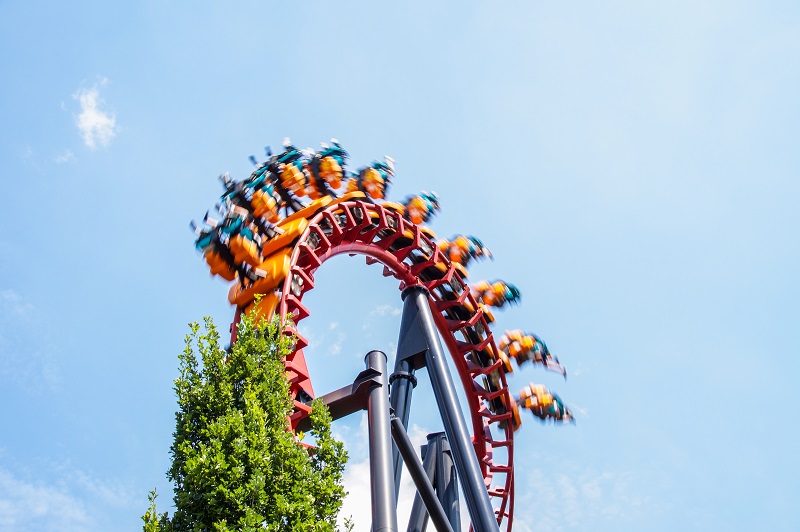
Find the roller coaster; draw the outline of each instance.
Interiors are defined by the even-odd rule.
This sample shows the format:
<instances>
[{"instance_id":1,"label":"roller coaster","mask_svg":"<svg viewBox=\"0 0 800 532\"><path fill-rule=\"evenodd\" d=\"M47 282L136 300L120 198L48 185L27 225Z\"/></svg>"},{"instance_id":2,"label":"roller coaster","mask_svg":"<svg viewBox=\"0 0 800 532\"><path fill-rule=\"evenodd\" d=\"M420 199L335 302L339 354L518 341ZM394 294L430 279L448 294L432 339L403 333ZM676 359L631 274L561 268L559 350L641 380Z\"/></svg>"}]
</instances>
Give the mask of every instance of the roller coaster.
<instances>
[{"instance_id":1,"label":"roller coaster","mask_svg":"<svg viewBox=\"0 0 800 532\"><path fill-rule=\"evenodd\" d=\"M267 148L265 162L249 157L256 168L249 177L238 182L225 173L219 177L225 190L216 206L217 216L207 212L201 224L191 223L196 235L195 244L212 273L232 283L227 299L236 308L230 334L233 344L242 313L252 312L259 318L282 317L286 334L295 337L294 351L283 360L294 407L288 423L292 431L303 430L315 396L304 353L309 342L298 332L298 324L311 314L302 299L315 285L314 273L330 258L342 254L365 256L367 264L382 263L384 276L398 279L404 305L393 374L386 376L386 356L376 351L368 353L365 368L350 385L322 397L336 419L361 408L369 412L373 530L397 530L395 501L404 462L419 489L407 530L423 530L429 517L438 530L460 530L457 482L461 485L473 530L512 530L514 515L514 437L521 424L521 408L530 411L538 420L565 423L575 420L561 399L542 385L530 384L514 396L508 388L507 375L530 364L567 376L565 368L536 334L519 330L506 331L497 341L490 328L496 310L520 303L521 295L516 286L501 280L468 282L467 266L492 255L479 238L467 234L439 240L426 224L440 211L439 196L428 191L395 202L386 199L395 174L394 161L388 157L352 172L347 171L348 154L336 139L318 149L298 149L286 138L279 154ZM417 369L428 371L446 432L430 436L421 461L405 435ZM459 405L440 339L457 374L467 405Z\"/></svg>"}]
</instances>

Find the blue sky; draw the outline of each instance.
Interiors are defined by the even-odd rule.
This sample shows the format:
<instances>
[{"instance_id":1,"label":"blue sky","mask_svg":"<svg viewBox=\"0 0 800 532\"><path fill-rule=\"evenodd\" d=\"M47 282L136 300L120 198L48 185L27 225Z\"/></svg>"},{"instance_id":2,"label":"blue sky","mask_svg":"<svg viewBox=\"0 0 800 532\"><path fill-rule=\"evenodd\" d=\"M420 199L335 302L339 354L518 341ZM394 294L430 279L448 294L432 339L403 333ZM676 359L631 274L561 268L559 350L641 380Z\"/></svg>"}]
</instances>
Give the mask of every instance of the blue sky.
<instances>
[{"instance_id":1,"label":"blue sky","mask_svg":"<svg viewBox=\"0 0 800 532\"><path fill-rule=\"evenodd\" d=\"M232 316L223 282L209 278L186 225L215 203L223 170L240 179L249 172L248 157L288 136L304 147L337 137L350 152L353 167L388 154L398 161L392 199L425 189L438 191L444 209L430 226L441 236L473 232L491 248L496 260L474 266L470 278L503 278L521 287L523 305L497 314L496 332L516 327L538 332L571 372L568 382L531 368L511 380L515 390L534 380L551 386L576 411L577 426L544 427L527 414L517 437L517 530L797 530L800 526L800 402L790 390L800 373L799 226L800 6L790 1L550 2L337 3L237 2L40 3L0 1L0 148L6 228L0 240L0 530L137 530L149 488L158 487L165 509L172 493L165 477L175 404L171 387L187 323L210 313L224 329ZM318 393L339 386L358 370L365 350L395 348L400 302L396 284L356 259L340 258L320 269L304 331L313 339L311 370ZM349 489L362 493L364 451L357 418L337 426L353 450ZM437 428L437 421L422 408L414 413L415 437ZM420 390L417 405L431 400Z\"/></svg>"}]
</instances>

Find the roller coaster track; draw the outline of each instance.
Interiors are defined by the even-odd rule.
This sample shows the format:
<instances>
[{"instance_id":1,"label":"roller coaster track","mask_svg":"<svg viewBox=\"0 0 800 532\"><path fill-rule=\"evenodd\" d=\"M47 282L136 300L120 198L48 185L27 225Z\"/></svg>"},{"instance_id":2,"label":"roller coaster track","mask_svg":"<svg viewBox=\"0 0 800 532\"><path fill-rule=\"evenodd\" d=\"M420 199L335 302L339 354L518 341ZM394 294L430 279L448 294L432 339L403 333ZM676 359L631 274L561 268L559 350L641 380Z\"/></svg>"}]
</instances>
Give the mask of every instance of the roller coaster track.
<instances>
[{"instance_id":1,"label":"roller coaster track","mask_svg":"<svg viewBox=\"0 0 800 532\"><path fill-rule=\"evenodd\" d=\"M258 311L267 317L277 311L287 325L285 333L297 337L293 353L286 357L284 364L291 386L294 411L290 418L292 428L310 412L310 400L314 395L304 353L308 343L297 330L298 324L311 313L303 303L303 296L315 286L314 273L327 260L340 254L365 255L367 264L382 263L384 276L397 278L400 290L412 286L422 286L430 292L429 302L437 328L450 354L464 391L471 420L472 442L499 525L511 531L514 511L514 425L512 416L518 416L518 410L506 382L505 373L489 323L491 318L471 293L460 265L453 263L438 248L429 230L404 219L401 213L389 207L367 201L361 193L352 193L335 200L325 197L278 222L284 233L269 242L262 252L265 259L260 267L268 272L263 279L234 286L228 297L237 307L237 316L231 328L233 341L239 314L252 308L257 293L265 295Z\"/></svg>"}]
</instances>

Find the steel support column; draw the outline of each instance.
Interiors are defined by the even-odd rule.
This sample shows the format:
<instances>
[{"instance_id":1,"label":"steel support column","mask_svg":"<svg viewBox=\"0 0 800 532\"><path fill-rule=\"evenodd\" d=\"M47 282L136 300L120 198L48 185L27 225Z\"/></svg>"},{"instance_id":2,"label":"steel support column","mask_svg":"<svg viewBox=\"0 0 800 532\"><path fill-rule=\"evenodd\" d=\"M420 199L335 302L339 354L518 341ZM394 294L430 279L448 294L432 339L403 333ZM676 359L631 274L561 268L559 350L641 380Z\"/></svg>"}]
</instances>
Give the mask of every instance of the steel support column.
<instances>
[{"instance_id":1,"label":"steel support column","mask_svg":"<svg viewBox=\"0 0 800 532\"><path fill-rule=\"evenodd\" d=\"M424 503L438 532L453 532L444 509L437 497L431 482L422 464L416 454L409 438L399 418L393 417L391 422L392 434L409 472L417 488L418 494Z\"/></svg>"},{"instance_id":2,"label":"steel support column","mask_svg":"<svg viewBox=\"0 0 800 532\"><path fill-rule=\"evenodd\" d=\"M421 497L417 492L414 499L408 525L407 532L424 532L426 529L428 513ZM430 482L435 484L435 474L437 458L440 453L438 447L438 443L429 439L428 444L422 446L423 469Z\"/></svg>"},{"instance_id":3,"label":"steel support column","mask_svg":"<svg viewBox=\"0 0 800 532\"><path fill-rule=\"evenodd\" d=\"M428 348L426 340L418 331L419 327L418 312L414 305L406 301L408 291L404 291L401 296L404 301L403 311L400 326L394 372L391 377L391 384L390 403L394 414L402 423L403 427L407 430L412 394L417 382L414 372L425 365L424 353ZM393 447L393 462L395 478L395 491L399 490L402 472L402 458L398 451L397 447Z\"/></svg>"},{"instance_id":4,"label":"steel support column","mask_svg":"<svg viewBox=\"0 0 800 532\"><path fill-rule=\"evenodd\" d=\"M369 391L367 405L369 428L370 476L372 511L372 532L397 532L396 500L392 467L392 444L390 422L390 411L388 393L388 381L386 373L386 355L379 351L370 351L365 358L367 368L377 370L380 374L381 386L373 386Z\"/></svg>"},{"instance_id":5,"label":"steel support column","mask_svg":"<svg viewBox=\"0 0 800 532\"><path fill-rule=\"evenodd\" d=\"M453 529L457 532L460 531L460 510L458 490L458 481L449 443L444 433L429 435L429 442L432 436L438 439L439 456L437 456L436 479L436 489L443 508Z\"/></svg>"},{"instance_id":6,"label":"steel support column","mask_svg":"<svg viewBox=\"0 0 800 532\"><path fill-rule=\"evenodd\" d=\"M460 479L472 525L476 532L497 532L499 528L476 456L471 443L471 438L455 389L447 364L445 352L442 348L429 304L429 293L423 286L413 286L404 290L405 305L414 305L418 324L418 330L423 336L427 344L425 360L434 393L451 449L455 468Z\"/></svg>"}]
</instances>

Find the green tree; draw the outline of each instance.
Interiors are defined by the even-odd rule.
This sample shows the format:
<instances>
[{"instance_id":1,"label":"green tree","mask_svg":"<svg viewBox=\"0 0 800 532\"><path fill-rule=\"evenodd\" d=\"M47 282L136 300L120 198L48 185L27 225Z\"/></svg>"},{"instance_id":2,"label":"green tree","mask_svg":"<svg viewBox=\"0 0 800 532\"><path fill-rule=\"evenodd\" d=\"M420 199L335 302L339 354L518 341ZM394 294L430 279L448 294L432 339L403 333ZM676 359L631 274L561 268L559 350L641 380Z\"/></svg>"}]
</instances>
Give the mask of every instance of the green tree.
<instances>
[{"instance_id":1,"label":"green tree","mask_svg":"<svg viewBox=\"0 0 800 532\"><path fill-rule=\"evenodd\" d=\"M288 385L281 361L290 351L293 339L283 334L277 321L254 323L252 317L244 316L239 326L236 342L228 354L220 345L218 332L211 319L206 317L204 333L194 322L180 358L180 374L175 383L178 405L173 443L171 447L172 464L167 476L174 484L175 513L172 517L156 512L155 491L149 497L150 507L143 517L145 532L171 530L181 531L242 530L296 531L333 531L345 492L342 486L342 475L347 456L342 443L331 437L329 412L320 402L314 402L311 416L314 447L302 446L288 429L287 417L292 411Z\"/></svg>"}]
</instances>

